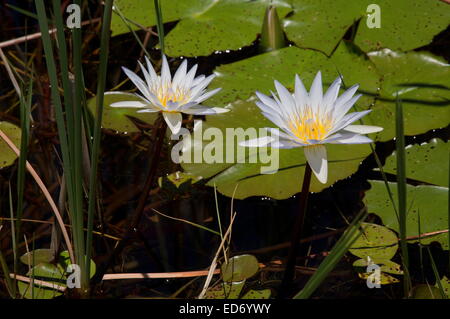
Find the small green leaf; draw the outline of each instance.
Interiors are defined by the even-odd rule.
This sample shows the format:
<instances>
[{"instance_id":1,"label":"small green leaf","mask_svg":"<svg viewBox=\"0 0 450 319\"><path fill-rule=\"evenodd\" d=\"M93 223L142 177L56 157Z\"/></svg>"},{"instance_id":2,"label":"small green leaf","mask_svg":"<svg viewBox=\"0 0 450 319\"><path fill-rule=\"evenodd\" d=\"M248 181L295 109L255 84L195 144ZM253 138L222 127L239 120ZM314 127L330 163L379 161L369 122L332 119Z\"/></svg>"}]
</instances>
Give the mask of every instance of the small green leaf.
<instances>
[{"instance_id":1,"label":"small green leaf","mask_svg":"<svg viewBox=\"0 0 450 319\"><path fill-rule=\"evenodd\" d=\"M413 299L442 299L441 293L439 289L438 288L434 286L430 286L425 284L414 286L411 293Z\"/></svg>"},{"instance_id":2,"label":"small green leaf","mask_svg":"<svg viewBox=\"0 0 450 319\"><path fill-rule=\"evenodd\" d=\"M60 254L59 259L58 261L60 266L66 271L68 266L71 264L70 257L68 251L62 251ZM92 278L95 274L96 270L96 266L95 262L91 259L90 264L90 277Z\"/></svg>"},{"instance_id":3,"label":"small green leaf","mask_svg":"<svg viewBox=\"0 0 450 319\"><path fill-rule=\"evenodd\" d=\"M399 275L403 275L404 274L402 270L400 265L388 259L376 258L372 259L371 258L371 263L375 264L379 266L380 266L380 270L383 272L388 273ZM358 268L358 270L362 270L359 272L365 272L365 270L369 265L369 263L367 259L358 259L353 263L353 267Z\"/></svg>"},{"instance_id":4,"label":"small green leaf","mask_svg":"<svg viewBox=\"0 0 450 319\"><path fill-rule=\"evenodd\" d=\"M257 259L252 255L238 255L240 256L235 256L229 259L227 263L222 265L221 269L222 273L223 280L226 282L239 282L249 278L256 274L259 269L259 265Z\"/></svg>"},{"instance_id":5,"label":"small green leaf","mask_svg":"<svg viewBox=\"0 0 450 319\"><path fill-rule=\"evenodd\" d=\"M21 262L32 267L33 261L35 265L42 263L49 263L54 259L53 252L51 249L34 249L36 250L32 251L26 253L20 257Z\"/></svg>"},{"instance_id":6,"label":"small green leaf","mask_svg":"<svg viewBox=\"0 0 450 319\"><path fill-rule=\"evenodd\" d=\"M349 250L354 255L366 259L368 256L372 259L391 259L397 251L398 247L398 239L395 233L386 227L375 224L363 223L362 225L364 229L362 234L353 244Z\"/></svg>"},{"instance_id":7,"label":"small green leaf","mask_svg":"<svg viewBox=\"0 0 450 319\"><path fill-rule=\"evenodd\" d=\"M0 121L0 128L9 139L19 148L20 148L21 133L21 129L15 125L8 122ZM12 151L5 141L0 138L0 169L8 166L14 163L17 157L16 153Z\"/></svg>"},{"instance_id":8,"label":"small green leaf","mask_svg":"<svg viewBox=\"0 0 450 319\"><path fill-rule=\"evenodd\" d=\"M63 271L60 266L56 266L52 264L48 263L41 263L32 268L27 274L28 277L34 276L35 279L40 280L60 286L65 287L66 285L65 281L66 279ZM27 299L48 299L52 299L63 294L60 291L46 287L41 286L35 283L32 288L31 283L27 283L18 281L18 285L19 291L22 296Z\"/></svg>"}]
</instances>

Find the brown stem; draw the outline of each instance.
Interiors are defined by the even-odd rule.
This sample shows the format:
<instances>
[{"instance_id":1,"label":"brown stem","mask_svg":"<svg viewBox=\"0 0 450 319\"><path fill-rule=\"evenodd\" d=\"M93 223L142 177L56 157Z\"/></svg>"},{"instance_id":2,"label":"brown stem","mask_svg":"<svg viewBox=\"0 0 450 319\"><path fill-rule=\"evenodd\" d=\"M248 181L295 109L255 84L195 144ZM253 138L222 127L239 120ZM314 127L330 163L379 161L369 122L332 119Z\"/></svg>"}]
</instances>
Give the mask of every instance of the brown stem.
<instances>
[{"instance_id":1,"label":"brown stem","mask_svg":"<svg viewBox=\"0 0 450 319\"><path fill-rule=\"evenodd\" d=\"M286 269L284 275L279 291L279 298L285 298L289 291L289 287L293 281L295 270L295 265L301 237L304 220L306 213L308 196L312 173L311 168L308 162L306 162L305 171L304 175L302 188L300 196L300 201L299 214L296 221L294 227L290 246L286 265Z\"/></svg>"}]
</instances>

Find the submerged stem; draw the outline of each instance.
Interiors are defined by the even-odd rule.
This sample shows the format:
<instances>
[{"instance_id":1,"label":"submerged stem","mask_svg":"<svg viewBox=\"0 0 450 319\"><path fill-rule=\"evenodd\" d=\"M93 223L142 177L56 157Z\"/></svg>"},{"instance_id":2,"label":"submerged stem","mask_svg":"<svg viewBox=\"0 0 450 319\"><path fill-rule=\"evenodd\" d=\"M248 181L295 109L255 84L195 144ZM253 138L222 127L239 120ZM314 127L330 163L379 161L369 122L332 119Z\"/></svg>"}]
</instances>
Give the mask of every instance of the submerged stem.
<instances>
[{"instance_id":1,"label":"submerged stem","mask_svg":"<svg viewBox=\"0 0 450 319\"><path fill-rule=\"evenodd\" d=\"M279 297L281 298L286 296L288 292L288 288L292 281L294 276L297 253L299 248L306 211L312 172L311 168L308 162L306 162L305 170L300 198L299 214L295 223L292 235L291 244L289 250L288 257L285 270L283 279L280 288L279 293Z\"/></svg>"}]
</instances>

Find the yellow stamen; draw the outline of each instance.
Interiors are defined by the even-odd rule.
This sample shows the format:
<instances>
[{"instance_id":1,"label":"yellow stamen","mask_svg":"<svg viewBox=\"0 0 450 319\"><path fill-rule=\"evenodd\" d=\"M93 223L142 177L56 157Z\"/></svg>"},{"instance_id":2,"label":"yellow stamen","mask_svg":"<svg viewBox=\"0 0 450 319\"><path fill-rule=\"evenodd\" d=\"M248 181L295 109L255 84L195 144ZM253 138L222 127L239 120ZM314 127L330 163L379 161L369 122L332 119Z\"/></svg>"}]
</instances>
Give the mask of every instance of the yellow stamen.
<instances>
[{"instance_id":1,"label":"yellow stamen","mask_svg":"<svg viewBox=\"0 0 450 319\"><path fill-rule=\"evenodd\" d=\"M319 115L312 112L311 108L307 108L301 115L295 115L293 119L287 125L294 135L300 139L302 143L309 144L311 143L307 140L321 140L325 138L327 133L333 128L332 119L328 116L324 116L320 117Z\"/></svg>"},{"instance_id":2,"label":"yellow stamen","mask_svg":"<svg viewBox=\"0 0 450 319\"><path fill-rule=\"evenodd\" d=\"M177 87L171 87L171 83L167 83L156 86L158 87L151 89L152 93L157 97L162 106L166 108L169 101L174 102L182 102L179 104L187 103L189 100L189 92L183 88Z\"/></svg>"}]
</instances>

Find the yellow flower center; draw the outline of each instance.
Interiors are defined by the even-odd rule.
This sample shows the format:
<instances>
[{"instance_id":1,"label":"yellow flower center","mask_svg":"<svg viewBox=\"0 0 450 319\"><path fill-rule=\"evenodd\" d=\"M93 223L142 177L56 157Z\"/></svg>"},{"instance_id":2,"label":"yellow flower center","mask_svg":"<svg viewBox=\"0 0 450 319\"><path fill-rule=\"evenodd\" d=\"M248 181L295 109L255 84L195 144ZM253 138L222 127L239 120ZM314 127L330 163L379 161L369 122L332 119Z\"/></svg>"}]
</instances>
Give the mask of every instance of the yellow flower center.
<instances>
[{"instance_id":1,"label":"yellow flower center","mask_svg":"<svg viewBox=\"0 0 450 319\"><path fill-rule=\"evenodd\" d=\"M168 101L174 102L178 102L181 104L187 103L189 100L189 91L184 88L176 87L175 88L170 85L166 83L159 86L156 89L152 90L154 95L155 95L163 107L167 108Z\"/></svg>"},{"instance_id":2,"label":"yellow flower center","mask_svg":"<svg viewBox=\"0 0 450 319\"><path fill-rule=\"evenodd\" d=\"M300 139L302 143L309 144L308 140L321 140L325 138L327 134L333 127L333 122L331 117L327 115L321 117L313 113L309 108L301 115L295 115L293 119L287 125L294 135Z\"/></svg>"}]
</instances>

